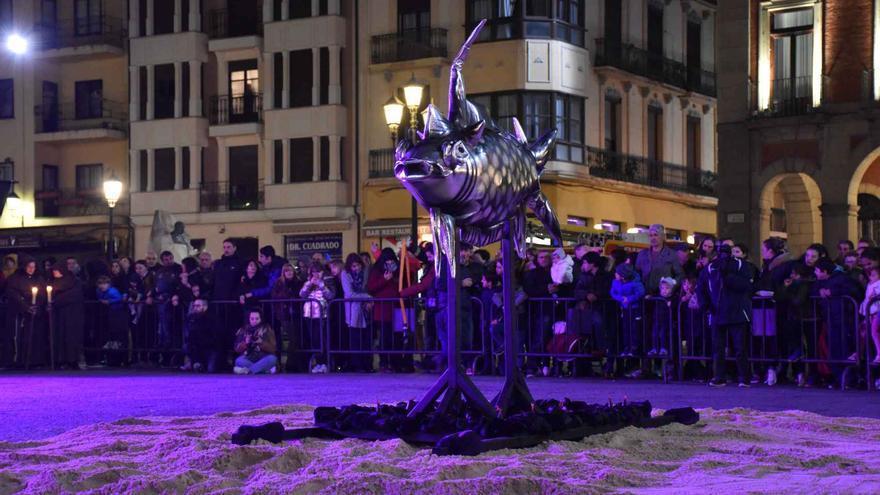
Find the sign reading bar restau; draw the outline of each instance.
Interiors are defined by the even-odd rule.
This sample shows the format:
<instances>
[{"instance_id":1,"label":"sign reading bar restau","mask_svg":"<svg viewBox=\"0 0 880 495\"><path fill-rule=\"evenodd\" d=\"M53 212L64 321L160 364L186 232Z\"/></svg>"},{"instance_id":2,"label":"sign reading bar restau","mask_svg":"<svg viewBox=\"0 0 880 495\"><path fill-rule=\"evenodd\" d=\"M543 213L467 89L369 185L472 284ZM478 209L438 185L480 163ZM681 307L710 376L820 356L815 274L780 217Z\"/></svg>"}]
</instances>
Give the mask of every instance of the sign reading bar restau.
<instances>
[{"instance_id":1,"label":"sign reading bar restau","mask_svg":"<svg viewBox=\"0 0 880 495\"><path fill-rule=\"evenodd\" d=\"M299 235L291 235L285 236L285 249L287 259L291 261L296 260L308 261L314 253L319 253L323 256L328 254L333 259L342 259L343 254L342 249L343 238L341 233L331 233L329 234Z\"/></svg>"}]
</instances>

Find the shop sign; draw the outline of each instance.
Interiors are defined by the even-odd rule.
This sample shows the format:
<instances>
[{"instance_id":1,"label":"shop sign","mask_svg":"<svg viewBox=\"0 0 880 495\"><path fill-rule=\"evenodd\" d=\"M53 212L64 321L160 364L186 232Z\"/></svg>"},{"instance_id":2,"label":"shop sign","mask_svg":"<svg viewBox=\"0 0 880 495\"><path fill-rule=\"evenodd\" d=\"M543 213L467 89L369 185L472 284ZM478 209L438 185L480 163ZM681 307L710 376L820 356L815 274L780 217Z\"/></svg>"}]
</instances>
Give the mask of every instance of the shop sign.
<instances>
[{"instance_id":1,"label":"shop sign","mask_svg":"<svg viewBox=\"0 0 880 495\"><path fill-rule=\"evenodd\" d=\"M313 254L318 253L323 256L328 254L333 259L342 259L343 254L342 249L343 238L342 233L331 233L329 234L299 235L291 235L285 236L285 250L287 259L292 261L297 260L307 261Z\"/></svg>"},{"instance_id":2,"label":"shop sign","mask_svg":"<svg viewBox=\"0 0 880 495\"><path fill-rule=\"evenodd\" d=\"M378 237L382 238L387 237L403 237L411 235L411 225L392 225L388 226L364 227L364 236L368 238L373 238ZM418 235L423 235L430 234L431 232L430 226L422 225L418 225Z\"/></svg>"},{"instance_id":3,"label":"shop sign","mask_svg":"<svg viewBox=\"0 0 880 495\"><path fill-rule=\"evenodd\" d=\"M0 249L33 249L42 247L42 240L40 236L36 235L7 235L3 236L0 236Z\"/></svg>"}]
</instances>

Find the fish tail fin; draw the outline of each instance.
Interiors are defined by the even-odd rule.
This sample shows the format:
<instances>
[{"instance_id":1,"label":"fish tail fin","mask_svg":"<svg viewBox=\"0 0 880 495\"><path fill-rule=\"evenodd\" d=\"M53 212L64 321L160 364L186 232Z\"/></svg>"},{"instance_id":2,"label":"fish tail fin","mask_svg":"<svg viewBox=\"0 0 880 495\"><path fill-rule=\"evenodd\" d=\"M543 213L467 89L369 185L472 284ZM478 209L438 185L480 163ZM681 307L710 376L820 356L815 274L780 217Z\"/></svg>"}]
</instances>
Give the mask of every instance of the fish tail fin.
<instances>
[{"instance_id":1,"label":"fish tail fin","mask_svg":"<svg viewBox=\"0 0 880 495\"><path fill-rule=\"evenodd\" d=\"M556 141L557 131L557 129L550 130L529 146L529 150L535 158L539 176L543 171L550 156Z\"/></svg>"}]
</instances>

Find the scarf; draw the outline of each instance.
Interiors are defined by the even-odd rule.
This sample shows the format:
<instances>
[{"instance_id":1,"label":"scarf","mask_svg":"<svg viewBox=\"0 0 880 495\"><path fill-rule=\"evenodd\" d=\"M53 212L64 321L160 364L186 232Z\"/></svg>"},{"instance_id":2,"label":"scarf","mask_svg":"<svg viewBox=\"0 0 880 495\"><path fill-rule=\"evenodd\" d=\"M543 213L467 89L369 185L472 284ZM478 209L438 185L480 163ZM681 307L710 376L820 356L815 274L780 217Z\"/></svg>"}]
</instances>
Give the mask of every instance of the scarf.
<instances>
[{"instance_id":1,"label":"scarf","mask_svg":"<svg viewBox=\"0 0 880 495\"><path fill-rule=\"evenodd\" d=\"M364 273L366 273L362 270L356 273L354 272L350 272L350 276L352 281L352 289L356 292L364 292L364 278L365 280Z\"/></svg>"}]
</instances>

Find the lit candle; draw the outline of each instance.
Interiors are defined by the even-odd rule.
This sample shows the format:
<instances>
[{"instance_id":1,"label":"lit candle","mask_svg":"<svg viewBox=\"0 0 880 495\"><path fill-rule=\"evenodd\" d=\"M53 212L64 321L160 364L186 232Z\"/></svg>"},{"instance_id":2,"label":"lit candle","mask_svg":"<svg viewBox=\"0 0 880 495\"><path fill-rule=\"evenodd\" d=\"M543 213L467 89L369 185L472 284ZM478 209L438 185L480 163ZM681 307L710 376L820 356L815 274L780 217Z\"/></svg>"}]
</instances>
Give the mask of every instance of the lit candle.
<instances>
[{"instance_id":1,"label":"lit candle","mask_svg":"<svg viewBox=\"0 0 880 495\"><path fill-rule=\"evenodd\" d=\"M32 305L36 305L36 301L38 289L37 287L32 287L31 291L32 293Z\"/></svg>"},{"instance_id":2,"label":"lit candle","mask_svg":"<svg viewBox=\"0 0 880 495\"><path fill-rule=\"evenodd\" d=\"M50 285L46 287L48 304L49 303L52 304L52 291L53 289L51 285Z\"/></svg>"}]
</instances>

